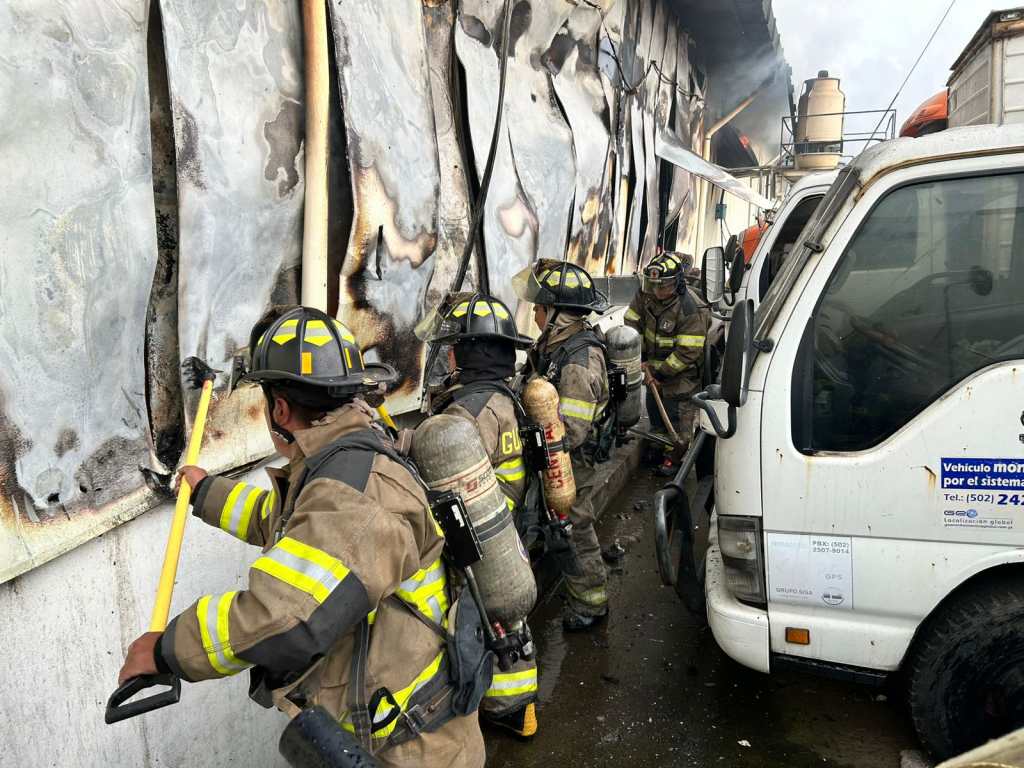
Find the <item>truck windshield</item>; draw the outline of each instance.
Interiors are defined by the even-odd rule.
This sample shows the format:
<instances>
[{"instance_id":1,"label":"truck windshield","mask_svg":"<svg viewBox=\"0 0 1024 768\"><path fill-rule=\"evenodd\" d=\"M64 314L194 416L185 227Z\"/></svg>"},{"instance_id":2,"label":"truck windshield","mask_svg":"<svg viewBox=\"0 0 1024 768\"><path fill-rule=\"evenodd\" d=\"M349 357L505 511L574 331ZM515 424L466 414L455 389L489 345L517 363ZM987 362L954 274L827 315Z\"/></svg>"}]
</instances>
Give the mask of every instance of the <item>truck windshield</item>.
<instances>
[{"instance_id":1,"label":"truck windshield","mask_svg":"<svg viewBox=\"0 0 1024 768\"><path fill-rule=\"evenodd\" d=\"M857 186L860 173L859 168L851 166L843 169L818 206L770 286L755 314L755 339L764 339L775 321L795 282L812 253L819 252L823 246L821 239L851 193Z\"/></svg>"}]
</instances>

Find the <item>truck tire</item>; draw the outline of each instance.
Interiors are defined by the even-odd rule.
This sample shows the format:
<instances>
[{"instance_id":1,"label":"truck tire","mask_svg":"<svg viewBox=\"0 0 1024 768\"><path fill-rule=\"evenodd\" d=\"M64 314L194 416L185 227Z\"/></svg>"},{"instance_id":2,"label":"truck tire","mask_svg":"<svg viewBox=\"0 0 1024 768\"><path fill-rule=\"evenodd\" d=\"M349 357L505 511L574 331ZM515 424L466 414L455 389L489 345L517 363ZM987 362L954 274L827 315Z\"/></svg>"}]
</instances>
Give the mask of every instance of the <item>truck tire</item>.
<instances>
[{"instance_id":1,"label":"truck tire","mask_svg":"<svg viewBox=\"0 0 1024 768\"><path fill-rule=\"evenodd\" d=\"M964 588L927 620L914 644L907 667L909 707L916 731L925 748L938 760L945 760L1024 725L1024 573L1001 571L999 580L984 577Z\"/></svg>"}]
</instances>

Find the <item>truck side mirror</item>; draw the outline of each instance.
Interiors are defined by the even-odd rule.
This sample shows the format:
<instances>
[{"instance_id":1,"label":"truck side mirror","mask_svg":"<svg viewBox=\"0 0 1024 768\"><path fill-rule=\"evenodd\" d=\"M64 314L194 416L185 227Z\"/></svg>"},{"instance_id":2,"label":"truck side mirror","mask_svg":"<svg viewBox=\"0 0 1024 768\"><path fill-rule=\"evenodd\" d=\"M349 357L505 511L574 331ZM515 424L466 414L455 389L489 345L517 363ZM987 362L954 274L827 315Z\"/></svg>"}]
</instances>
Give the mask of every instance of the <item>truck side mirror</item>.
<instances>
[{"instance_id":1,"label":"truck side mirror","mask_svg":"<svg viewBox=\"0 0 1024 768\"><path fill-rule=\"evenodd\" d=\"M738 305L733 313L728 335L723 361L721 383L721 396L730 406L740 407L745 404L748 392L749 374L753 348L753 301L748 299Z\"/></svg>"},{"instance_id":2,"label":"truck side mirror","mask_svg":"<svg viewBox=\"0 0 1024 768\"><path fill-rule=\"evenodd\" d=\"M747 299L738 305L733 313L722 366L721 383L708 386L705 390L693 396L693 402L706 413L718 437L724 439L732 437L737 429L736 409L745 404L747 398L750 366L754 347L753 340L753 300ZM709 400L724 400L727 405L727 424L723 426L715 409Z\"/></svg>"},{"instance_id":3,"label":"truck side mirror","mask_svg":"<svg viewBox=\"0 0 1024 768\"><path fill-rule=\"evenodd\" d=\"M704 253L702 261L700 286L702 297L707 304L714 305L723 298L725 285L724 264L724 248L715 246L707 249Z\"/></svg>"}]
</instances>

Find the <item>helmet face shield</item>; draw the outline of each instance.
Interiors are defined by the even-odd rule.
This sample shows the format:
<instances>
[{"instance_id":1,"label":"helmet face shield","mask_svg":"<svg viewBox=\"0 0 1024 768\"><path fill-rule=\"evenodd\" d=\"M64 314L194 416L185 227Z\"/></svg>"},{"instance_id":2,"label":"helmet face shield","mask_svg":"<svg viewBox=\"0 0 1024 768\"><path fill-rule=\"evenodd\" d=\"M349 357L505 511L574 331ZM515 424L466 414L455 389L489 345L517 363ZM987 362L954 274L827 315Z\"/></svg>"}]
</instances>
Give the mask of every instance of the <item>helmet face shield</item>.
<instances>
[{"instance_id":1,"label":"helmet face shield","mask_svg":"<svg viewBox=\"0 0 1024 768\"><path fill-rule=\"evenodd\" d=\"M416 326L415 334L422 341L432 343L447 343L451 344L478 339L503 339L525 349L532 344L532 339L519 333L513 315L506 305L497 298L479 293L464 292L452 296L432 311Z\"/></svg>"},{"instance_id":2,"label":"helmet face shield","mask_svg":"<svg viewBox=\"0 0 1024 768\"><path fill-rule=\"evenodd\" d=\"M459 332L459 327L457 322L450 318L446 318L443 308L439 306L429 311L414 328L414 334L421 341L427 343L435 343L451 337Z\"/></svg>"},{"instance_id":3,"label":"helmet face shield","mask_svg":"<svg viewBox=\"0 0 1024 768\"><path fill-rule=\"evenodd\" d=\"M640 283L642 292L650 294L654 293L660 289L667 287L675 287L678 278L674 276L670 277L651 276L647 274L647 269L640 277Z\"/></svg>"},{"instance_id":4,"label":"helmet face shield","mask_svg":"<svg viewBox=\"0 0 1024 768\"><path fill-rule=\"evenodd\" d=\"M543 259L513 276L513 288L520 299L536 304L579 310L585 312L605 312L609 306L605 295L597 290L586 270L569 262Z\"/></svg>"},{"instance_id":5,"label":"helmet face shield","mask_svg":"<svg viewBox=\"0 0 1024 768\"><path fill-rule=\"evenodd\" d=\"M513 276L512 281L513 290L520 299L527 302L537 304L551 304L554 298L553 293L541 283L535 270L540 266L530 265ZM540 270L542 274L547 270Z\"/></svg>"}]
</instances>

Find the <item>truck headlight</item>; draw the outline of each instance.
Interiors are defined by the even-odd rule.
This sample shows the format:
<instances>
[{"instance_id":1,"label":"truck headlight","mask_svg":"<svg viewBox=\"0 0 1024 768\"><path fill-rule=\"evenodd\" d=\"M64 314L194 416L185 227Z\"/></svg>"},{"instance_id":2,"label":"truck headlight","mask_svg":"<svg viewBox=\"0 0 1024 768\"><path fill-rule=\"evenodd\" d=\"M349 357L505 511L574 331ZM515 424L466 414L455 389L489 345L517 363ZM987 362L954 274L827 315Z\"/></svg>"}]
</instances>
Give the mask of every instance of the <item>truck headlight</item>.
<instances>
[{"instance_id":1,"label":"truck headlight","mask_svg":"<svg viewBox=\"0 0 1024 768\"><path fill-rule=\"evenodd\" d=\"M723 560L726 584L732 594L738 599L745 602L764 604L766 600L764 576L761 519L756 517L726 516L718 515L718 541Z\"/></svg>"}]
</instances>

